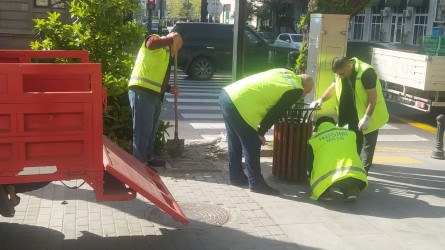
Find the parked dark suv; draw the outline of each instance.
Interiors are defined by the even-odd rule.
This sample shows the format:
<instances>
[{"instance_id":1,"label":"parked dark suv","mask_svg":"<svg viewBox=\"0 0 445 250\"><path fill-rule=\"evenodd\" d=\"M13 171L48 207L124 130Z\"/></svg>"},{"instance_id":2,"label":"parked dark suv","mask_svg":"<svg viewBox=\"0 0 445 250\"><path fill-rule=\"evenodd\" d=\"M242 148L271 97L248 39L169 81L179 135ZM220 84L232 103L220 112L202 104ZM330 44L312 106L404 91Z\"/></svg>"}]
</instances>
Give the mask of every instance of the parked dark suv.
<instances>
[{"instance_id":1,"label":"parked dark suv","mask_svg":"<svg viewBox=\"0 0 445 250\"><path fill-rule=\"evenodd\" d=\"M232 68L233 46L233 35L234 25L228 24L202 23L177 23L172 30L172 32L177 32L183 37L183 46L178 54L178 68L182 69L185 73L194 79L199 80L207 80L211 78L215 71L230 71ZM244 41L245 39L245 55L244 72L247 74L260 72L275 67L285 67L287 63L287 55L291 49L285 49L267 44L258 34L248 27L246 27Z\"/></svg>"}]
</instances>

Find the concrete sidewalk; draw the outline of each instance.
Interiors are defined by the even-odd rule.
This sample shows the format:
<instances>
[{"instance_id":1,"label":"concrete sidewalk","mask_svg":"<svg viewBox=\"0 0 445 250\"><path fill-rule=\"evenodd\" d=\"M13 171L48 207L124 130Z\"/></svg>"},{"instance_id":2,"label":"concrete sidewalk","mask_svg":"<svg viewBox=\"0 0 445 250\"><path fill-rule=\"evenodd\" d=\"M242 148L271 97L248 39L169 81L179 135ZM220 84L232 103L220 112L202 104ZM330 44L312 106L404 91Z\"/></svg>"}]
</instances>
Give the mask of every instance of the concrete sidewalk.
<instances>
[{"instance_id":1,"label":"concrete sidewalk","mask_svg":"<svg viewBox=\"0 0 445 250\"><path fill-rule=\"evenodd\" d=\"M272 158L262 157L262 169L267 182L283 193L278 197L252 193L247 189L228 185L227 163L222 149L211 144L192 144L186 148L186 152L180 160L169 160L168 166L160 173L165 183L190 220L189 227L183 227L138 194L137 200L125 202L95 202L94 192L86 185L77 190L71 190L55 182L42 189L21 195L22 200L13 219L0 217L0 249L200 249L439 249L445 249L445 161L431 159L427 151L406 151L394 149L376 150L376 163L370 173L368 190L354 203L345 203L340 195L332 202L320 202L309 199L310 190L307 185L278 180L271 175ZM69 185L81 184L81 181L70 181Z\"/></svg>"}]
</instances>

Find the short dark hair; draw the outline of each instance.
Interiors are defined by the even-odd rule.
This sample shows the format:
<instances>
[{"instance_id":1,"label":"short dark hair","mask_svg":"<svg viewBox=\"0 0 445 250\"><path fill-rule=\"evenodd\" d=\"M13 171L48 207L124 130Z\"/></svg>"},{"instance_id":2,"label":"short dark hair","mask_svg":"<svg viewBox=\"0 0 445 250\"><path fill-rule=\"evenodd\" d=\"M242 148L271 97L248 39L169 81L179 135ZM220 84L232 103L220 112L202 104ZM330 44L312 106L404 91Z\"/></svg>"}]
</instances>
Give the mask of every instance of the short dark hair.
<instances>
[{"instance_id":1,"label":"short dark hair","mask_svg":"<svg viewBox=\"0 0 445 250\"><path fill-rule=\"evenodd\" d=\"M326 122L330 122L329 123L335 124L335 122L334 118L333 118L329 116L323 116L319 118L318 118L315 125L317 129L322 123Z\"/></svg>"},{"instance_id":2,"label":"short dark hair","mask_svg":"<svg viewBox=\"0 0 445 250\"><path fill-rule=\"evenodd\" d=\"M334 73L346 66L349 62L349 61L346 57L340 56L339 57L335 57L332 62L332 70Z\"/></svg>"}]
</instances>

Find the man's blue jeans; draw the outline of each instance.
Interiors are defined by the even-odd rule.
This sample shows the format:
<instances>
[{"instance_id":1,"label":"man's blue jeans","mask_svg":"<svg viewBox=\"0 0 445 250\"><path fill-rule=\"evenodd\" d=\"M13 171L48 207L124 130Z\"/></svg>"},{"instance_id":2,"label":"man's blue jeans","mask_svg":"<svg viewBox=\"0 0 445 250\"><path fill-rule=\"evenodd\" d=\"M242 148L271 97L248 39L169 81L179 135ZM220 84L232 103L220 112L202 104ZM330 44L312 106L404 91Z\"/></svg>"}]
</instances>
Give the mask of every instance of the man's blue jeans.
<instances>
[{"instance_id":1,"label":"man's blue jeans","mask_svg":"<svg viewBox=\"0 0 445 250\"><path fill-rule=\"evenodd\" d=\"M258 133L249 125L243 119L225 90L223 90L219 97L219 103L222 110L227 132L228 148L229 162L230 180L233 182L240 182L246 179L242 166L242 154L244 153L245 162L246 164L247 176L250 188L254 188L265 185L260 166L260 153L261 143L258 137Z\"/></svg>"},{"instance_id":2,"label":"man's blue jeans","mask_svg":"<svg viewBox=\"0 0 445 250\"><path fill-rule=\"evenodd\" d=\"M141 162L145 164L149 161L154 159L154 145L156 137L161 109L161 99L159 96L155 96L143 91L136 89L129 89L129 100L132 111L133 127L133 156Z\"/></svg>"}]
</instances>

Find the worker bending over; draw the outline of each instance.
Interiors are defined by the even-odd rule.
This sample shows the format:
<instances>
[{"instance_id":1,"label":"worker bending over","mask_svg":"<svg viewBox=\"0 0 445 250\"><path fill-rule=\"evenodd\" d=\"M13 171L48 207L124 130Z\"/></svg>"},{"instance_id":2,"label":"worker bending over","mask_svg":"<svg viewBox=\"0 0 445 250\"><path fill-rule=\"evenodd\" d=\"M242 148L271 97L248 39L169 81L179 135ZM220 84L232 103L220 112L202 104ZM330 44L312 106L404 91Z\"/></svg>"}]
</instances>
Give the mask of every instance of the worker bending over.
<instances>
[{"instance_id":1,"label":"worker bending over","mask_svg":"<svg viewBox=\"0 0 445 250\"><path fill-rule=\"evenodd\" d=\"M376 72L369 64L363 62L356 58L348 59L344 57L335 57L332 63L332 70L335 74L335 80L329 88L324 93L321 98L311 103L310 107L313 108L320 106L335 94L337 102L338 122L341 127L348 125L348 128L354 131L357 136L357 151L360 155L362 161L367 172L371 169L372 163L378 135L378 129L388 122L389 116L383 95L381 85Z\"/></svg>"},{"instance_id":2,"label":"worker bending over","mask_svg":"<svg viewBox=\"0 0 445 250\"><path fill-rule=\"evenodd\" d=\"M356 199L358 194L364 191L368 185L367 178L367 174L357 152L356 140L356 136L353 131L335 126L335 122L333 118L326 116L322 116L316 122L316 132L309 140L309 150L308 171L310 174L310 183L312 191L311 198L316 200L320 197L325 200L331 200L330 188L338 188L344 194L345 200L352 201Z\"/></svg>"},{"instance_id":3,"label":"worker bending over","mask_svg":"<svg viewBox=\"0 0 445 250\"><path fill-rule=\"evenodd\" d=\"M230 181L232 185L240 186L248 185L251 191L265 194L276 195L280 192L266 184L262 175L260 165L260 149L261 145L265 145L265 134L272 125L278 121L285 113L294 104L312 90L313 86L312 78L307 74L297 75L292 71L285 69L273 69L250 76L240 80L224 88L221 93L219 99L219 103L222 110L227 132L229 163ZM246 165L247 177L242 167L242 153L244 156Z\"/></svg>"}]
</instances>

